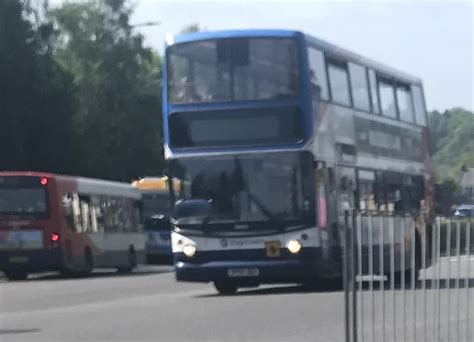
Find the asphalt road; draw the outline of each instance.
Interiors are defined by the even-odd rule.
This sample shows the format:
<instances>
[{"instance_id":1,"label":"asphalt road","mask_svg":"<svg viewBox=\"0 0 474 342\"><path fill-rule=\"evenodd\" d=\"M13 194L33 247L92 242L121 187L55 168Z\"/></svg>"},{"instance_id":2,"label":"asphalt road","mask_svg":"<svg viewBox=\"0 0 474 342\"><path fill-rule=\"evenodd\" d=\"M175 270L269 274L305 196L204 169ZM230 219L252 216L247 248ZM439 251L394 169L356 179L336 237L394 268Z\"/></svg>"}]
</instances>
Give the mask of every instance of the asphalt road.
<instances>
[{"instance_id":1,"label":"asphalt road","mask_svg":"<svg viewBox=\"0 0 474 342\"><path fill-rule=\"evenodd\" d=\"M92 277L79 279L63 279L53 275L41 275L27 281L19 282L0 281L0 341L23 340L103 340L210 341L344 341L344 295L342 291L328 290L309 290L293 285L265 287L241 290L236 296L218 296L211 285L176 283L170 268L147 266L130 275L122 275L97 271ZM415 328L420 341L425 331L433 334L440 319L441 335L446 335L448 321L452 338L439 340L448 341L455 337L456 328L460 331L461 340L466 342L465 333L467 324L474 326L474 292L470 297L470 301L466 301L466 291L451 288L454 284L441 284L439 288L431 289L432 285L429 280L424 291L419 281L416 291L391 291L387 282L384 291L365 292L359 298L363 311L363 322L359 321L361 332L363 323L365 341L371 341L372 327L377 341L385 332L387 341L401 341L404 333L410 338ZM450 311L446 310L448 297L451 302ZM436 268L425 272L427 279ZM413 305L415 296L417 302L414 316ZM413 316L418 317L414 326L411 322ZM469 317L467 308L472 308ZM461 312L458 320L455 314ZM437 298L444 299L437 303Z\"/></svg>"},{"instance_id":2,"label":"asphalt road","mask_svg":"<svg viewBox=\"0 0 474 342\"><path fill-rule=\"evenodd\" d=\"M176 283L173 275L162 268L148 268L128 276L100 273L85 279L64 279L48 276L22 282L0 282L0 340L104 340L119 339L130 340L193 341L199 340L236 341L341 341L343 337L343 292L308 292L297 286L272 287L244 290L231 297L217 296L214 288L210 285Z\"/></svg>"}]
</instances>

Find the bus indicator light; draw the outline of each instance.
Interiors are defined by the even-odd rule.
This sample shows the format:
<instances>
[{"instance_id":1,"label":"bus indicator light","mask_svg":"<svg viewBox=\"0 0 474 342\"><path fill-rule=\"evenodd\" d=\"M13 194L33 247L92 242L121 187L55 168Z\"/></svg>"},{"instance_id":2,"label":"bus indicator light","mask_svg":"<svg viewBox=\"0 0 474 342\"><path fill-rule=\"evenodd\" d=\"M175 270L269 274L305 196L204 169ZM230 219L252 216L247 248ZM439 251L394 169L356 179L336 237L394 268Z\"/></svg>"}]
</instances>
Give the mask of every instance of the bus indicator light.
<instances>
[{"instance_id":1,"label":"bus indicator light","mask_svg":"<svg viewBox=\"0 0 474 342\"><path fill-rule=\"evenodd\" d=\"M48 179L46 177L42 177L40 180L40 184L44 186L46 186L48 183Z\"/></svg>"},{"instance_id":2,"label":"bus indicator light","mask_svg":"<svg viewBox=\"0 0 474 342\"><path fill-rule=\"evenodd\" d=\"M58 242L60 238L58 233L51 233L50 238L51 241L54 242Z\"/></svg>"}]
</instances>

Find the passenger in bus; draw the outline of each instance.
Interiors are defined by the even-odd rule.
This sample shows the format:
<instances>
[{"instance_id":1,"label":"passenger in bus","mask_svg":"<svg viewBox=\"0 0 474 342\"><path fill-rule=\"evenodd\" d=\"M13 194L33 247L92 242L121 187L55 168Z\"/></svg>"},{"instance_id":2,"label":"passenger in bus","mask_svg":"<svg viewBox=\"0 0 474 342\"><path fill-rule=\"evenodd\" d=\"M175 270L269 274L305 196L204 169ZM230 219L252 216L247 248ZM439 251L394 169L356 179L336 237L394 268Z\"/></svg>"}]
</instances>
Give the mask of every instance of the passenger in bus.
<instances>
[{"instance_id":1,"label":"passenger in bus","mask_svg":"<svg viewBox=\"0 0 474 342\"><path fill-rule=\"evenodd\" d=\"M178 91L177 89L176 95L177 93L177 98L182 102L201 101L202 99L200 95L195 91L194 87L193 82L189 81L188 76L183 76L177 85Z\"/></svg>"}]
</instances>

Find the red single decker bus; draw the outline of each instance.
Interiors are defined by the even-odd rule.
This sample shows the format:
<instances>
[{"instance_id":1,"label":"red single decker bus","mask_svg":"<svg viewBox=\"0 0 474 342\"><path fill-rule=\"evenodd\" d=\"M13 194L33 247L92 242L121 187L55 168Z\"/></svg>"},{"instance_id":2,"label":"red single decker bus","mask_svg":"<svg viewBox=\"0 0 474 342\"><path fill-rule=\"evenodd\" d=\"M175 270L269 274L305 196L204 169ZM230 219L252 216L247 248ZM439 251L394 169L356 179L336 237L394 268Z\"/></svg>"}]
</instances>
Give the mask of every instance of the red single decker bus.
<instances>
[{"instance_id":1,"label":"red single decker bus","mask_svg":"<svg viewBox=\"0 0 474 342\"><path fill-rule=\"evenodd\" d=\"M25 280L30 272L59 271L63 273L74 273L89 274L95 267L106 268L115 268L123 272L129 272L145 258L145 237L143 232L141 216L141 193L129 184L102 180L33 172L0 172L0 268L10 280Z\"/></svg>"}]
</instances>

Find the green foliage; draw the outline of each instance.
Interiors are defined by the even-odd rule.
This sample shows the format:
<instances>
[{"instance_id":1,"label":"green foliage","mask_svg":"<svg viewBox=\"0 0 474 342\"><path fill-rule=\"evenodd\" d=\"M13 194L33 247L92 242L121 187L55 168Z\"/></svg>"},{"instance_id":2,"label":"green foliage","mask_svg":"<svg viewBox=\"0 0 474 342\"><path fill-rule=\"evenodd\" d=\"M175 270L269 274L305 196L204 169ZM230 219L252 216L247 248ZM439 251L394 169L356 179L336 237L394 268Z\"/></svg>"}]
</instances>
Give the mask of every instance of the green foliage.
<instances>
[{"instance_id":1,"label":"green foliage","mask_svg":"<svg viewBox=\"0 0 474 342\"><path fill-rule=\"evenodd\" d=\"M14 0L0 1L0 119L2 123L0 127L0 169L29 169L82 175L127 181L139 175L162 174L163 158L161 131L161 59L154 51L144 46L143 37L135 32L129 24L132 8L127 0L112 0L60 3L60 7L49 9L46 1Z\"/></svg>"},{"instance_id":2,"label":"green foliage","mask_svg":"<svg viewBox=\"0 0 474 342\"><path fill-rule=\"evenodd\" d=\"M435 172L438 181L452 180L458 184L462 167L474 167L474 113L460 108L455 108L446 111L442 114L436 111L431 112L430 116L432 135L432 142L433 162L435 166Z\"/></svg>"},{"instance_id":3,"label":"green foliage","mask_svg":"<svg viewBox=\"0 0 474 342\"><path fill-rule=\"evenodd\" d=\"M50 22L39 20L38 7L33 9L28 1L8 0L0 2L0 142L0 169L20 169L43 170L62 172L72 172L70 150L73 136L72 117L74 103L71 77L54 59L52 46L53 30Z\"/></svg>"},{"instance_id":4,"label":"green foliage","mask_svg":"<svg viewBox=\"0 0 474 342\"><path fill-rule=\"evenodd\" d=\"M78 138L82 145L76 151L82 163L76 167L80 174L122 180L128 180L139 175L161 173L163 166L161 135L161 61L158 55L144 45L142 36L134 32L128 21L133 10L124 0L110 1L79 3L64 3L61 7L51 11L50 17L58 28L57 47L57 59L62 66L72 74L76 89L77 111L75 117L75 122Z\"/></svg>"}]
</instances>

